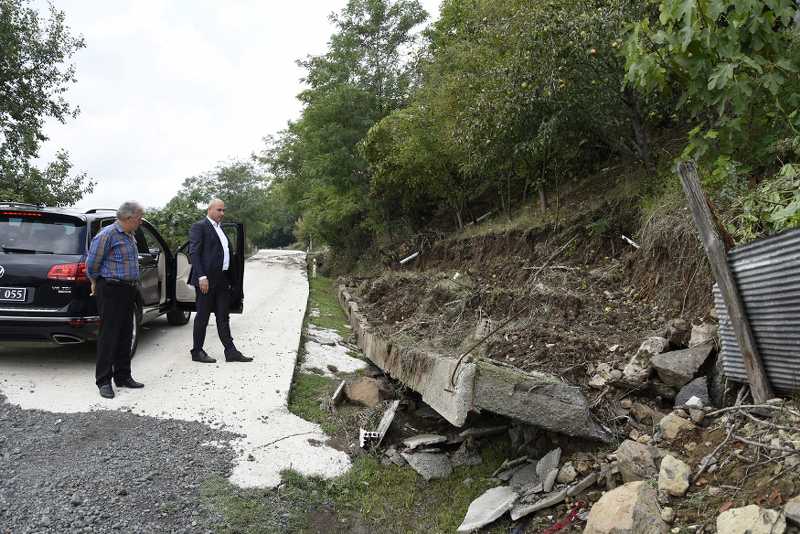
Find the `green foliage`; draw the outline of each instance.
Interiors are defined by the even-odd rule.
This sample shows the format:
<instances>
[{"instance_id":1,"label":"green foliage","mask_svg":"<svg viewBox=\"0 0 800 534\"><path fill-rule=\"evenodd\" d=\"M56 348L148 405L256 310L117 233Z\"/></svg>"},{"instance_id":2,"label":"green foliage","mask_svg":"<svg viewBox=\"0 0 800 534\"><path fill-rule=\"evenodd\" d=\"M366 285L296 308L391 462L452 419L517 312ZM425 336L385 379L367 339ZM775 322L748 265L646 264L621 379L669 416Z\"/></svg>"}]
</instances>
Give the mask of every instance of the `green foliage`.
<instances>
[{"instance_id":1,"label":"green foliage","mask_svg":"<svg viewBox=\"0 0 800 534\"><path fill-rule=\"evenodd\" d=\"M69 62L74 54L85 46L82 38L72 36L66 26L64 13L50 5L48 17L42 18L28 0L0 0L0 109L0 199L20 201L62 206L73 204L93 189L94 183L83 174L71 175L72 166L66 151L59 151L54 160L41 169L35 165L41 143L48 140L43 131L44 119L51 118L63 123L77 115L78 110L64 99L63 94L75 80L75 68Z\"/></svg>"},{"instance_id":2,"label":"green foliage","mask_svg":"<svg viewBox=\"0 0 800 534\"><path fill-rule=\"evenodd\" d=\"M272 205L266 201L268 181L264 173L253 164L244 162L234 162L229 164L218 166L215 170L202 175L186 179L178 193L162 209L152 208L147 210L146 217L160 229L173 250L188 241L188 232L192 224L206 215L208 203L214 198L221 198L226 204L225 220L245 223L246 229L247 247L264 246L273 230L272 220L266 210Z\"/></svg>"},{"instance_id":3,"label":"green foliage","mask_svg":"<svg viewBox=\"0 0 800 534\"><path fill-rule=\"evenodd\" d=\"M798 8L794 0L747 1L729 0L662 0L658 16L643 20L636 25L626 45L627 63L627 79L638 88L659 95L676 94L678 108L688 115L692 123L683 157L694 157L714 169L716 186L733 175L731 166L740 161L746 169L776 165L774 154L779 146L793 145L795 158L800 140L800 79L797 59L800 55L796 18Z\"/></svg>"}]
</instances>

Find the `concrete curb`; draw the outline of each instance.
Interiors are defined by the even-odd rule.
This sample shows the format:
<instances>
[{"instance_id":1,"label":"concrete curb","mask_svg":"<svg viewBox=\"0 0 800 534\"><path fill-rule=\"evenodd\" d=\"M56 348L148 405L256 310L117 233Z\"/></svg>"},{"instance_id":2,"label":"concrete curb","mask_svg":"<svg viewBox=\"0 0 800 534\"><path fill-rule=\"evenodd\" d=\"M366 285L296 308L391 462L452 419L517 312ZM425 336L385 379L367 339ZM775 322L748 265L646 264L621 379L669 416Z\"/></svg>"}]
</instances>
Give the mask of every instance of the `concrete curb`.
<instances>
[{"instance_id":1,"label":"concrete curb","mask_svg":"<svg viewBox=\"0 0 800 534\"><path fill-rule=\"evenodd\" d=\"M592 418L587 401L578 387L565 384L555 377L543 374L526 374L515 369L481 361L476 363L464 360L460 366L455 358L416 347L402 346L377 334L368 323L356 300L342 284L337 289L337 298L348 319L359 347L368 359L388 374L422 395L423 400L455 426L463 426L469 412L484 410L511 417L542 428L571 436L609 442L612 436Z\"/></svg>"}]
</instances>

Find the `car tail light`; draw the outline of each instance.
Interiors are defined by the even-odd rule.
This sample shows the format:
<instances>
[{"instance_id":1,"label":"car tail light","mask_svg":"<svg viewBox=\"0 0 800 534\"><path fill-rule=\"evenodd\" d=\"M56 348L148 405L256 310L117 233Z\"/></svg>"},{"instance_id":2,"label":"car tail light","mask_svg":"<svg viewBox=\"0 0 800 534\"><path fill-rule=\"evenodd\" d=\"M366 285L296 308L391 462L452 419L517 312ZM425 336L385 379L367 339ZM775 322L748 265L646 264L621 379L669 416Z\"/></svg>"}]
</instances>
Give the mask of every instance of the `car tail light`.
<instances>
[{"instance_id":1,"label":"car tail light","mask_svg":"<svg viewBox=\"0 0 800 534\"><path fill-rule=\"evenodd\" d=\"M58 264L51 267L48 273L48 279L81 282L87 282L88 280L85 263L80 262L78 263Z\"/></svg>"}]
</instances>

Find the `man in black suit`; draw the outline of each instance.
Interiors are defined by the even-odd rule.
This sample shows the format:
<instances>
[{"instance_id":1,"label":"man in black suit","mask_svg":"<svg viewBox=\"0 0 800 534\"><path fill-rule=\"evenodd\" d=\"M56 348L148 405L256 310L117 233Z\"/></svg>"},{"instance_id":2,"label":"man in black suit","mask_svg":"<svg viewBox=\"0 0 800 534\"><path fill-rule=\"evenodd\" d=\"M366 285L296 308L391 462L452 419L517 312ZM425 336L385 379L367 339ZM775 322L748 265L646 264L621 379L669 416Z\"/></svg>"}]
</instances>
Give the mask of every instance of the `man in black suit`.
<instances>
[{"instance_id":1,"label":"man in black suit","mask_svg":"<svg viewBox=\"0 0 800 534\"><path fill-rule=\"evenodd\" d=\"M236 349L230 332L229 317L229 306L231 295L231 280L229 270L231 255L230 244L220 225L225 213L224 201L215 198L209 205L206 218L193 224L189 234L189 255L192 266L188 282L196 288L196 313L194 322L192 360L204 363L216 363L215 359L208 356L203 348L210 312L215 312L218 335L224 347L225 359L229 362L249 362L253 359L245 356Z\"/></svg>"}]
</instances>

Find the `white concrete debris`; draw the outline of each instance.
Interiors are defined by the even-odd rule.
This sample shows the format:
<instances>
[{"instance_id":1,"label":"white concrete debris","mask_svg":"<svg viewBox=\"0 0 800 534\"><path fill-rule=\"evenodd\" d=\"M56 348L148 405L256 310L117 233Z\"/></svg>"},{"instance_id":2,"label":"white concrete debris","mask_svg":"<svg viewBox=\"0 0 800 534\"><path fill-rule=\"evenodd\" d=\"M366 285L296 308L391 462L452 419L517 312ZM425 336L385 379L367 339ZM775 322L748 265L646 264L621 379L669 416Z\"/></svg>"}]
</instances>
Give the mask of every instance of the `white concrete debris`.
<instances>
[{"instance_id":1,"label":"white concrete debris","mask_svg":"<svg viewBox=\"0 0 800 534\"><path fill-rule=\"evenodd\" d=\"M263 249L247 261L245 272L245 306L243 314L231 316L231 328L237 347L246 355L254 357L251 363L226 363L215 330L215 318L211 317L205 347L209 355L218 359L218 364L198 364L191 361L189 353L192 343L192 323L179 327L168 327L164 318L157 320L140 335L138 351L132 365L134 378L146 384L143 390L118 389L115 399L101 399L94 384L94 345L56 347L38 344L4 344L0 349L0 389L10 402L23 408L70 413L103 410L129 410L136 414L161 418L198 421L242 435L230 444L237 453L230 481L241 487L271 487L280 483L280 471L291 468L307 475L333 477L344 473L351 466L347 454L327 446L311 446L308 439L324 443L327 438L318 425L304 420L288 411L287 404L308 295L304 252ZM246 461L251 454L255 461Z\"/></svg>"},{"instance_id":2,"label":"white concrete debris","mask_svg":"<svg viewBox=\"0 0 800 534\"><path fill-rule=\"evenodd\" d=\"M469 508L463 521L456 531L461 532L470 532L488 524L494 521L512 508L518 496L518 494L510 488L506 486L499 486L488 490L470 504Z\"/></svg>"}]
</instances>

